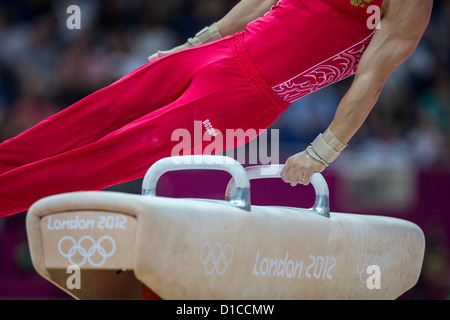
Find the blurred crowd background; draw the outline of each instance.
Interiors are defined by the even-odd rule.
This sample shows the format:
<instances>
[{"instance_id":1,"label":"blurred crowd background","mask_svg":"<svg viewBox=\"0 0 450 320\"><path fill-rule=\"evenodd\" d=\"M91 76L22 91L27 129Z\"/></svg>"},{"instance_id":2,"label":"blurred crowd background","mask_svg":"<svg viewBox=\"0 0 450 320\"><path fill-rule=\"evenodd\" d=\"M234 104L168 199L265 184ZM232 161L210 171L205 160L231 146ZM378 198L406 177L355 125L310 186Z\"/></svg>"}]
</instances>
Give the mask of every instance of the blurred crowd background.
<instances>
[{"instance_id":1,"label":"blurred crowd background","mask_svg":"<svg viewBox=\"0 0 450 320\"><path fill-rule=\"evenodd\" d=\"M95 91L111 83L147 62L147 57L158 50L169 49L181 43L207 25L218 20L236 4L238 0L74 0L70 1L26 0L0 0L0 142L12 137ZM443 190L444 197L430 200L437 202L435 216L450 213L444 196L449 190L450 160L450 0L435 0L433 15L428 30L413 56L395 72L389 80L377 105L346 151L329 171L329 177L339 182L343 202L335 205L346 210L366 210L370 212L387 212L408 219L407 212L412 212L411 205L417 204L419 176L440 183L431 187ZM301 150L329 125L337 105L351 82L350 78L306 97L295 103L272 127L280 130L280 161ZM30 291L33 283L41 288L27 256L23 215L0 220L0 227L0 298L19 297L65 297L59 293L40 289ZM436 219L430 239L421 284L410 298L429 298L444 299L450 297L450 275L446 226L449 222ZM81 29L69 30L66 25L69 14L65 11L69 5L78 5L81 10ZM17 284L1 280L14 278L10 274L17 275ZM133 192L134 186L125 186L121 190ZM433 217L432 212L420 212L423 216ZM380 187L388 180L391 188ZM358 207L354 201L362 201Z\"/></svg>"}]
</instances>

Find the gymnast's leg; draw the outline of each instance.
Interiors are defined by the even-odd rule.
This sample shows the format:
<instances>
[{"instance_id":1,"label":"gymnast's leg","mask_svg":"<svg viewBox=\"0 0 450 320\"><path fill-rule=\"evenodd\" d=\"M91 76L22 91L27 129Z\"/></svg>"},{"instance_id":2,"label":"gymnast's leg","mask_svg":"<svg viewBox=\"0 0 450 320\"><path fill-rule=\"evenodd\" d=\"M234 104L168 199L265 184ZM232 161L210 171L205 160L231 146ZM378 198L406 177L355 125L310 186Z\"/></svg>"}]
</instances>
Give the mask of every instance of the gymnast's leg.
<instances>
[{"instance_id":1,"label":"gymnast's leg","mask_svg":"<svg viewBox=\"0 0 450 320\"><path fill-rule=\"evenodd\" d=\"M276 96L269 86L265 91L255 83L255 76L244 72L240 56L233 45L235 39L231 38L207 46L190 49L186 51L193 58L202 58L200 63L192 61L196 69L192 76L179 77L177 73L166 75L169 82L183 90L177 91L178 97L172 102L151 112L139 111L144 114L138 117L135 111L135 119L114 127L108 127L97 134L95 140L85 133L87 141L80 141L75 147L65 146L67 150L62 150L52 155L47 154L45 158L16 167L0 175L0 216L6 216L27 210L32 203L44 197L55 194L76 191L87 191L100 190L110 186L143 177L148 168L156 161L164 157L171 156L174 148L180 141L172 136L175 130L183 129L195 135L195 124L207 120L219 132L224 133L229 129L266 129L288 106L277 104L280 100L269 99L267 95ZM133 83L141 87L137 94L143 96L128 104L128 108L140 108L149 109L144 96L151 96L152 89L147 89L148 81L140 83L133 79ZM194 137L191 149L197 153L202 151L204 146L211 143L211 139L203 140L207 128L202 127L200 142ZM185 53L177 52L173 56L186 57ZM161 76L150 71L153 65L149 65L148 72L155 76ZM235 147L239 141L232 141L233 145L228 147ZM75 124L68 118L67 123ZM172 56L162 58L169 60ZM219 147L214 152L221 151ZM89 115L86 110L87 120ZM222 150L226 147L223 143Z\"/></svg>"},{"instance_id":2,"label":"gymnast's leg","mask_svg":"<svg viewBox=\"0 0 450 320\"><path fill-rule=\"evenodd\" d=\"M15 137L0 144L0 174L27 164L60 154L67 151L81 147L99 139L146 114L158 109L176 100L186 89L195 68L194 58L189 57L193 54L188 52L182 54L188 58L179 57L180 53L176 56L167 57L145 65L109 86L90 95ZM185 59L190 59L190 63L185 63Z\"/></svg>"}]
</instances>

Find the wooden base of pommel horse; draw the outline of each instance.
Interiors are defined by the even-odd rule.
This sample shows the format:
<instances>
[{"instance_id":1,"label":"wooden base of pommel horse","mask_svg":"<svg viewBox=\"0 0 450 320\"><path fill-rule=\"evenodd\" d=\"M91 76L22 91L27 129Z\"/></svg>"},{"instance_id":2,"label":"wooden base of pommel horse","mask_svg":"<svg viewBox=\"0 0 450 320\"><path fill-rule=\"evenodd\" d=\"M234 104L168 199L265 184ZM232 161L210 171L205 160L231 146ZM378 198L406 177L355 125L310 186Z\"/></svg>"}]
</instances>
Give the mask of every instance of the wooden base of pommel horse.
<instances>
[{"instance_id":1,"label":"wooden base of pommel horse","mask_svg":"<svg viewBox=\"0 0 450 320\"><path fill-rule=\"evenodd\" d=\"M316 193L316 201L312 209L269 206L252 206L250 202L250 179L280 177L282 166L256 166L245 169L232 158L214 156L182 157L161 159L148 170L143 183L143 196L114 192L79 192L63 194L41 199L32 206L27 215L27 231L33 265L40 275L77 299L140 299L143 284L149 288L161 298L171 300L192 299L213 300L390 299L396 299L417 283L422 267L425 245L424 234L418 226L408 221L387 217L340 213L330 213L328 185L322 175L315 173L311 181ZM232 175L224 201L203 199L178 199L156 196L156 183L165 172L185 169L209 169L226 171Z\"/></svg>"}]
</instances>

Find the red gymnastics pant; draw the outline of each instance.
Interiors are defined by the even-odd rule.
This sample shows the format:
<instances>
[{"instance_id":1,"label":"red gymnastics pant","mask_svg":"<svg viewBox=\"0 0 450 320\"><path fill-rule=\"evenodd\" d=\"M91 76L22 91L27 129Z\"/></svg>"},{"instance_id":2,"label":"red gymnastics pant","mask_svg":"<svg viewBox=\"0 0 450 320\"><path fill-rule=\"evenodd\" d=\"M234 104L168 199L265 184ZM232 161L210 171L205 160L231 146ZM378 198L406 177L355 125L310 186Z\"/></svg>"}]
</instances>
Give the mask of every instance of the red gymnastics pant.
<instances>
[{"instance_id":1,"label":"red gymnastics pant","mask_svg":"<svg viewBox=\"0 0 450 320\"><path fill-rule=\"evenodd\" d=\"M222 133L229 129L266 129L289 105L277 96L253 65L244 44L243 35L239 33L216 42L178 52L147 64L107 87L92 94L19 135L0 144L0 217L26 211L36 201L44 197L65 192L101 190L110 186L141 178L155 161L171 155L172 149L180 142L172 140L172 133L179 128L193 132L195 122L209 120L211 126ZM211 141L199 142L204 146Z\"/></svg>"}]
</instances>

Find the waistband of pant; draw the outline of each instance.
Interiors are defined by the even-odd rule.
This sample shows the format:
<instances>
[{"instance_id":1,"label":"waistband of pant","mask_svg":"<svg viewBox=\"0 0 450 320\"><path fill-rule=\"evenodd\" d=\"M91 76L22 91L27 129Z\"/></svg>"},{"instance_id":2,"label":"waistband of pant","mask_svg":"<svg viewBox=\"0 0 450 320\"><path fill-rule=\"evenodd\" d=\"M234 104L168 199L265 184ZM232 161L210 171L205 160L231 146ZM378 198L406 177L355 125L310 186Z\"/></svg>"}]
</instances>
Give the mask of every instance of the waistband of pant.
<instances>
[{"instance_id":1,"label":"waistband of pant","mask_svg":"<svg viewBox=\"0 0 450 320\"><path fill-rule=\"evenodd\" d=\"M264 78L257 69L252 60L245 45L244 38L244 33L241 32L233 36L233 47L238 60L247 78L251 81L270 103L284 111L288 108L290 104L282 99L270 86Z\"/></svg>"}]
</instances>

